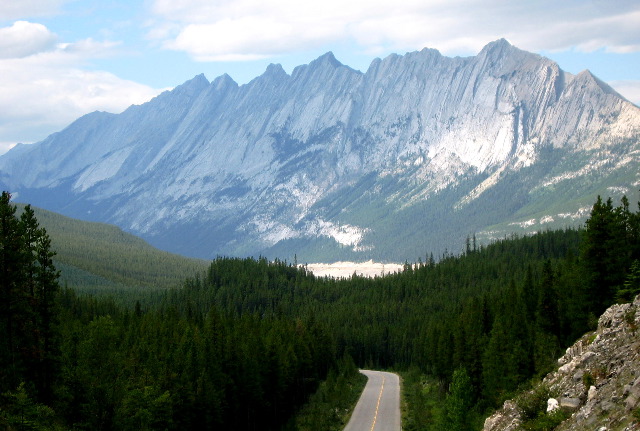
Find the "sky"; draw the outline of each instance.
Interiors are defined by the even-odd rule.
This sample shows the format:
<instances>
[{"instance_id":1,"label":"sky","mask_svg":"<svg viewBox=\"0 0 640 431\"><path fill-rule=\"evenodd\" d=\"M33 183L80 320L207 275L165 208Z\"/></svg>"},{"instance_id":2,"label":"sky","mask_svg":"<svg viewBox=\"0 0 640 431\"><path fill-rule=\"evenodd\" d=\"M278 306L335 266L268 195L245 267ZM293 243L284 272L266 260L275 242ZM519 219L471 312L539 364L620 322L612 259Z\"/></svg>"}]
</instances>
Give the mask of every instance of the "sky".
<instances>
[{"instance_id":1,"label":"sky","mask_svg":"<svg viewBox=\"0 0 640 431\"><path fill-rule=\"evenodd\" d=\"M96 110L118 113L133 104L141 104L203 72L210 81L227 72L238 84L244 84L263 73L270 63L280 63L289 74L298 65L307 63L330 50L342 64L365 72L373 59L395 53L401 54L432 47L449 56L474 56L489 42L503 37L518 48L543 55L555 61L567 72L576 73L588 69L634 103L640 105L640 1L631 0L313 0L0 0L0 155L16 144L37 142L62 129L81 116Z\"/></svg>"}]
</instances>

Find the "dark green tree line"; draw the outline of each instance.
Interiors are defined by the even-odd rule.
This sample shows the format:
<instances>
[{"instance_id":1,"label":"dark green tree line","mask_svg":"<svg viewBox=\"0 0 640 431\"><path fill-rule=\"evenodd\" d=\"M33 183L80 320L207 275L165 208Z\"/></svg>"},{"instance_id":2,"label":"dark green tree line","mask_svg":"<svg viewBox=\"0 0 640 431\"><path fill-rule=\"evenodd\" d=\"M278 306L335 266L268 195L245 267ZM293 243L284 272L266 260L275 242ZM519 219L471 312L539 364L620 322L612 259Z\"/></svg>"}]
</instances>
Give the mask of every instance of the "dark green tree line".
<instances>
[{"instance_id":1,"label":"dark green tree line","mask_svg":"<svg viewBox=\"0 0 640 431\"><path fill-rule=\"evenodd\" d=\"M500 404L531 377L544 374L553 366L560 351L590 328L597 314L617 299L629 299L638 292L639 213L632 213L625 198L619 207L598 199L583 230L548 231L521 238L513 236L485 246L469 245L462 256L445 253L437 263L432 256L395 274L370 279L356 276L340 280L316 277L304 268L278 260L220 257L211 262L206 272L188 278L181 287L126 301L80 295L70 289L58 290L47 236L28 209L18 218L7 193L0 205L2 301L0 359L5 366L0 372L6 420L11 422L18 405L34 412L46 407L53 409L44 418L75 429L277 429L297 422L290 419L328 375L339 386L340 365L353 362L360 367L394 368L427 375L443 389L429 393L441 398L439 410L414 414L409 429L472 428L484 411ZM425 399L421 388L415 387L415 399Z\"/></svg>"}]
</instances>

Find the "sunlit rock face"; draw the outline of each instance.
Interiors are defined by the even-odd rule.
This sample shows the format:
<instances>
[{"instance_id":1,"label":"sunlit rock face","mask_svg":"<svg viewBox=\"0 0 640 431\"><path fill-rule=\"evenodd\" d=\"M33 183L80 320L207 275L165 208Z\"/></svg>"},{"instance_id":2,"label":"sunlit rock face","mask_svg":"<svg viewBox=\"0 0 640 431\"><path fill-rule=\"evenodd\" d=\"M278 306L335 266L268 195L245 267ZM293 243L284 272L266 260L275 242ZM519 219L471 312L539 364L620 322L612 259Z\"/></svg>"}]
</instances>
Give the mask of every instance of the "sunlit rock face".
<instances>
[{"instance_id":1,"label":"sunlit rock face","mask_svg":"<svg viewBox=\"0 0 640 431\"><path fill-rule=\"evenodd\" d=\"M270 65L263 75L240 87L226 74L209 82L202 74L142 105L134 106L117 115L100 112L90 113L36 145L16 147L0 159L0 183L20 200L80 218L114 223L166 249L203 258L219 254L297 257L307 260L413 260L427 252L459 251L467 234L489 239L512 229L536 229L584 220L586 203L592 203L596 194L632 193L638 184L640 110L587 71L574 76L563 71L551 60L518 49L501 39L486 46L476 57L448 58L431 49L374 60L364 74L341 64L330 52L288 74L278 65Z\"/></svg>"}]
</instances>

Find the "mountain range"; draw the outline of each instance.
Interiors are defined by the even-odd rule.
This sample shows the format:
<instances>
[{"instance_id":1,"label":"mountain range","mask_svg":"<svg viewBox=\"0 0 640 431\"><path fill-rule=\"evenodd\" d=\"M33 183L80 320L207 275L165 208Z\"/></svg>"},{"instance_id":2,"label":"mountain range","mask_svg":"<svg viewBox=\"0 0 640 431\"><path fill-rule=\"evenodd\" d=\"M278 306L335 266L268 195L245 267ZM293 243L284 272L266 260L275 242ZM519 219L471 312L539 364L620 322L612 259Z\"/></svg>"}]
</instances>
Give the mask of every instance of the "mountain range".
<instances>
[{"instance_id":1,"label":"mountain range","mask_svg":"<svg viewBox=\"0 0 640 431\"><path fill-rule=\"evenodd\" d=\"M225 74L209 82L202 74L140 106L132 106L120 114L96 112L83 116L63 130L34 145L18 145L0 158L0 186L12 192L15 199L80 219L113 223L163 249L189 256L211 258L217 255L266 256L307 262L349 260L413 261L430 253L460 252L469 236L481 242L517 232L576 225L584 221L597 195L636 197L640 179L640 110L587 70L575 75L563 71L554 61L516 48L503 39L487 44L477 56L449 58L432 49L375 59L364 73L341 64L330 52L288 74L278 65L270 65L262 75L241 86Z\"/></svg>"}]
</instances>

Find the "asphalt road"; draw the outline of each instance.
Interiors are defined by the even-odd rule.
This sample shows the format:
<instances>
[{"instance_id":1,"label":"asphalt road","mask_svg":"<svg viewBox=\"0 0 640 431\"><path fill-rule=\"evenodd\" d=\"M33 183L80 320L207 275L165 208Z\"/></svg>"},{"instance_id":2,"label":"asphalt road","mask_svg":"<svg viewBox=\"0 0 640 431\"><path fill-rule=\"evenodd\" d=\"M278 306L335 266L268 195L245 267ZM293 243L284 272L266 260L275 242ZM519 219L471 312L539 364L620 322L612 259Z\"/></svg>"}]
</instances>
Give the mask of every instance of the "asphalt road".
<instances>
[{"instance_id":1,"label":"asphalt road","mask_svg":"<svg viewBox=\"0 0 640 431\"><path fill-rule=\"evenodd\" d=\"M399 378L396 374L385 372L364 370L359 371L368 377L368 381L355 408L351 418L344 431L401 431L400 399L400 393Z\"/></svg>"}]
</instances>

